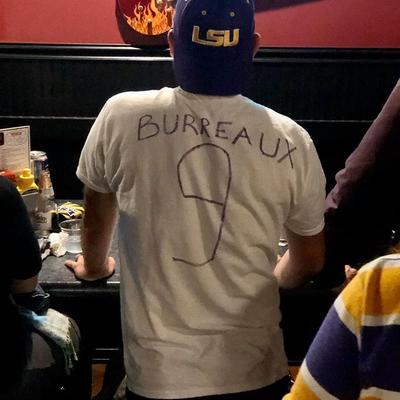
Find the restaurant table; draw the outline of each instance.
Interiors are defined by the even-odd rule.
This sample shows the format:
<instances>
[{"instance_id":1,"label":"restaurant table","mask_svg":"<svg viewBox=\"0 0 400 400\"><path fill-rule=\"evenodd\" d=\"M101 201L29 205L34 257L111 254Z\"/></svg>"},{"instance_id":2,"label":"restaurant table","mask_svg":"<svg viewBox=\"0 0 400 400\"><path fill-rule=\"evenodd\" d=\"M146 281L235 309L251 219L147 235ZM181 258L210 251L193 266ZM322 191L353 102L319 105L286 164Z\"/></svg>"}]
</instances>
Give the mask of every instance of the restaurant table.
<instances>
[{"instance_id":1,"label":"restaurant table","mask_svg":"<svg viewBox=\"0 0 400 400\"><path fill-rule=\"evenodd\" d=\"M114 239L110 253L116 260L116 270L114 275L105 282L94 284L77 281L71 271L63 265L67 259L75 259L76 255L67 252L63 257L48 256L43 262L42 269L39 275L39 281L44 290L50 294L51 307L56 309L73 318L77 323L81 331L83 341L89 349L94 362L108 361L114 354L119 352L122 347L120 315L119 285L120 281L119 268L119 260L116 241Z\"/></svg>"},{"instance_id":2,"label":"restaurant table","mask_svg":"<svg viewBox=\"0 0 400 400\"><path fill-rule=\"evenodd\" d=\"M64 256L59 258L50 255L44 260L39 279L42 286L51 296L52 307L61 311L75 319L81 330L84 339L91 351L93 362L107 362L120 352L122 347L120 315L119 282L120 284L119 261L116 241L114 239L110 253L116 258L116 272L108 281L97 285L88 284L77 281L72 273L63 264L68 259L74 259L76 255L68 253ZM301 288L289 290L281 290L281 307L282 317L281 326L284 334L285 348L290 364L295 365L301 363L309 346L328 310L337 295L336 291L325 289L317 289L311 284Z\"/></svg>"},{"instance_id":3,"label":"restaurant table","mask_svg":"<svg viewBox=\"0 0 400 400\"><path fill-rule=\"evenodd\" d=\"M63 257L48 256L43 262L42 269L39 275L39 281L44 290L50 294L51 307L60 311L74 319L78 325L81 332L82 343L92 364L100 363L106 365L102 386L100 391L93 399L100 400L112 398L124 375L120 313L119 283L120 285L119 261L116 238L114 239L109 253L116 259L116 269L114 275L106 281L94 284L81 282L76 280L73 273L64 265L65 261L76 258L76 254L66 253Z\"/></svg>"}]
</instances>

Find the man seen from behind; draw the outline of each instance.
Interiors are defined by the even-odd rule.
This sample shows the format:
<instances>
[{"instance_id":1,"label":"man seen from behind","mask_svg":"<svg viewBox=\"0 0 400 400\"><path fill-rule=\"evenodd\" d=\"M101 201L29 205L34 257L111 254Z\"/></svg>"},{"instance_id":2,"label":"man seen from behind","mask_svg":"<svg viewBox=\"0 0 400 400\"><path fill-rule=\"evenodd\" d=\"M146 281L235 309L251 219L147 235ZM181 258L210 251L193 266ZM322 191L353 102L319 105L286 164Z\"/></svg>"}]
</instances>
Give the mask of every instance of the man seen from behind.
<instances>
[{"instance_id":1,"label":"man seen from behind","mask_svg":"<svg viewBox=\"0 0 400 400\"><path fill-rule=\"evenodd\" d=\"M114 268L114 260L107 256L117 219L121 280L121 311L128 399L209 399L280 399L288 387L288 371L280 326L279 287L294 287L302 284L319 271L324 261L323 219L325 178L312 141L306 131L290 119L241 95L249 79L253 56L258 48L259 36L254 29L254 6L252 0L178 0L169 41L178 88L121 93L108 100L92 127L81 155L77 175L85 185L86 214L84 219L83 256L68 264L78 279L93 280L109 276ZM285 230L290 249L277 264L278 241Z\"/></svg>"}]
</instances>

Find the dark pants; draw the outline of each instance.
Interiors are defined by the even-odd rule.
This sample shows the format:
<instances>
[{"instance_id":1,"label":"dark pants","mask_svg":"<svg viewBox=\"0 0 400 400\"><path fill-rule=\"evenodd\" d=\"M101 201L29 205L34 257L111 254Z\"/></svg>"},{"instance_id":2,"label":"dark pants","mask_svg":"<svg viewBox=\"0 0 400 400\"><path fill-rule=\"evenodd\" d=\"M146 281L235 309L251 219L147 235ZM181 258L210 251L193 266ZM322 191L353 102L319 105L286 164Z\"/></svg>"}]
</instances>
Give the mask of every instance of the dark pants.
<instances>
[{"instance_id":1,"label":"dark pants","mask_svg":"<svg viewBox=\"0 0 400 400\"><path fill-rule=\"evenodd\" d=\"M271 385L255 390L231 394L215 395L199 397L187 399L178 399L181 400L281 400L284 395L290 390L290 381L289 377L285 377ZM148 398L137 395L127 390L127 400L143 400Z\"/></svg>"},{"instance_id":2,"label":"dark pants","mask_svg":"<svg viewBox=\"0 0 400 400\"><path fill-rule=\"evenodd\" d=\"M59 346L51 339L39 332L27 330L28 337L27 352L29 359L28 364L22 375L22 380L17 388L6 393L2 393L2 389L0 386L0 400L91 400L91 383L92 378L91 365L91 360L85 349L80 337L80 333L74 321L71 320L72 327L70 331L72 340L76 347L80 347L79 356L79 361L75 363L70 375L67 375L65 371L65 360L63 352Z\"/></svg>"}]
</instances>

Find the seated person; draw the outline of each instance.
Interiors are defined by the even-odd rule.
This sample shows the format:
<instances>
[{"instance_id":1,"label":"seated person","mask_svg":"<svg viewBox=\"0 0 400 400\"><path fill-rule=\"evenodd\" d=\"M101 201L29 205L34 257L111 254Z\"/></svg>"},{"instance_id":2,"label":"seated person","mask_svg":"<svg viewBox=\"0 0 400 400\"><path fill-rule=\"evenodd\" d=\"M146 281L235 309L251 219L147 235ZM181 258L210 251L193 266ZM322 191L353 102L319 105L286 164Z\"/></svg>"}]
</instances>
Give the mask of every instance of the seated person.
<instances>
[{"instance_id":1,"label":"seated person","mask_svg":"<svg viewBox=\"0 0 400 400\"><path fill-rule=\"evenodd\" d=\"M50 316L69 328L67 331L71 349L79 350L79 332L74 322L56 311L49 309L49 297L38 285L38 274L41 268L41 257L37 240L34 235L27 211L22 198L12 183L0 176L0 200L3 208L2 225L0 232L0 246L2 257L2 278L0 282L0 310L2 318L2 327L0 331L0 340L2 347L0 362L3 367L0 377L0 400L90 399L91 380L90 370L83 371L85 364L65 365L66 353L61 345L54 340L55 335L51 335L54 321ZM48 334L43 333L45 327Z\"/></svg>"},{"instance_id":2,"label":"seated person","mask_svg":"<svg viewBox=\"0 0 400 400\"><path fill-rule=\"evenodd\" d=\"M400 148L400 80L390 95L380 113L366 133L358 146L348 158L343 169L337 173L335 186L327 196L325 217L326 221L326 264L320 276L315 279L316 283L322 285L339 286L344 280L344 266L348 264L356 268L368 261L382 255L386 254L393 241L393 236L399 233L400 223L400 186L396 183L398 179L398 155Z\"/></svg>"},{"instance_id":3,"label":"seated person","mask_svg":"<svg viewBox=\"0 0 400 400\"><path fill-rule=\"evenodd\" d=\"M399 367L400 353L400 327L399 323L400 307L400 246L397 246L397 253L378 258L362 267L354 278L342 292L335 302L325 319L308 352L290 393L283 400L377 399L400 399L400 371Z\"/></svg>"}]
</instances>

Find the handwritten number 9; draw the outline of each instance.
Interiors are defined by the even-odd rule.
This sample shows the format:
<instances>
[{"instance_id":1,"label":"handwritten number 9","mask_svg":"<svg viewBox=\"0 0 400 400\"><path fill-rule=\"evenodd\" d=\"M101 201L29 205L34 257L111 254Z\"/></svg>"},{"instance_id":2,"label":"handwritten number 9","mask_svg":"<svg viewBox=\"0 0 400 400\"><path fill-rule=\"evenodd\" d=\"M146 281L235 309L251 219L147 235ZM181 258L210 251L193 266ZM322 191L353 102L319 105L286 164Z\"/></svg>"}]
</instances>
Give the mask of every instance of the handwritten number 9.
<instances>
[{"instance_id":1,"label":"handwritten number 9","mask_svg":"<svg viewBox=\"0 0 400 400\"><path fill-rule=\"evenodd\" d=\"M221 208L218 232L210 255L205 260L198 262L192 261L179 257L172 257L173 261L180 262L193 266L204 266L215 258L221 238L226 212L227 203L231 184L232 174L231 162L229 154L221 147L211 143L207 143L193 147L183 154L177 165L177 174L179 187L183 197L194 199L216 205ZM225 174L227 178L225 182L219 182L219 185L224 184L225 188L223 197L220 199L214 199L209 196L193 193L193 190L188 190L183 183L183 177L185 170L185 165L190 162L190 159L197 155L201 155L201 152L205 152L203 160L209 159L213 159L213 157L222 157L226 160L225 164L227 169ZM218 175L218 170L214 172Z\"/></svg>"}]
</instances>

